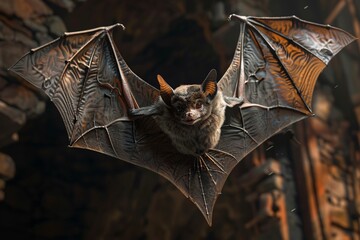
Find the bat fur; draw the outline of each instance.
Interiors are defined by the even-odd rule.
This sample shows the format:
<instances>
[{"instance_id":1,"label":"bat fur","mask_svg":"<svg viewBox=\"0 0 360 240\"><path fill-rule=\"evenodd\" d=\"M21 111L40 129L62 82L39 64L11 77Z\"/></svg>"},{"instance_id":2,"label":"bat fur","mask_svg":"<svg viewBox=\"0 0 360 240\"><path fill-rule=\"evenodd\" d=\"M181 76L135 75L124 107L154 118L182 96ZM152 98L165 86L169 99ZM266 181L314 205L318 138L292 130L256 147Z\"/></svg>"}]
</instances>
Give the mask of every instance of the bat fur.
<instances>
[{"instance_id":1,"label":"bat fur","mask_svg":"<svg viewBox=\"0 0 360 240\"><path fill-rule=\"evenodd\" d=\"M210 72L202 85L183 85L178 87L174 90L171 89L171 96L167 96L162 95L155 104L148 107L131 110L132 115L152 115L163 132L167 134L178 151L182 153L196 156L201 155L210 149L215 147L219 141L221 132L221 127L224 121L226 104L222 92L218 89L215 81L214 90L215 93L211 96L207 95L206 90L207 79L215 72ZM165 103L166 97L170 99L169 103ZM216 79L216 71L215 76Z\"/></svg>"}]
</instances>

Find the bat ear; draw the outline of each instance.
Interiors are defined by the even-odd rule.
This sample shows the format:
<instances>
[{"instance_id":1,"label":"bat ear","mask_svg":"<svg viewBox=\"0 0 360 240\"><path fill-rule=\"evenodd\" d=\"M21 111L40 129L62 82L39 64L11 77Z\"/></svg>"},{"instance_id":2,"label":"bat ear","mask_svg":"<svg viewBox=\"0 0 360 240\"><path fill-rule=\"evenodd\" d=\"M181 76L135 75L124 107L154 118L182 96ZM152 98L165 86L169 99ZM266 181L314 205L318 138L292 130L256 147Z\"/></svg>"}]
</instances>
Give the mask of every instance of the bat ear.
<instances>
[{"instance_id":1,"label":"bat ear","mask_svg":"<svg viewBox=\"0 0 360 240\"><path fill-rule=\"evenodd\" d=\"M163 79L161 75L157 75L157 79L159 83L160 87L160 95L163 101L169 106L171 105L171 99L174 94L174 91L168 83Z\"/></svg>"},{"instance_id":2,"label":"bat ear","mask_svg":"<svg viewBox=\"0 0 360 240\"><path fill-rule=\"evenodd\" d=\"M215 69L212 69L208 74L202 84L202 90L209 99L211 100L216 96L217 92L217 83L216 79L217 77L217 73Z\"/></svg>"}]
</instances>

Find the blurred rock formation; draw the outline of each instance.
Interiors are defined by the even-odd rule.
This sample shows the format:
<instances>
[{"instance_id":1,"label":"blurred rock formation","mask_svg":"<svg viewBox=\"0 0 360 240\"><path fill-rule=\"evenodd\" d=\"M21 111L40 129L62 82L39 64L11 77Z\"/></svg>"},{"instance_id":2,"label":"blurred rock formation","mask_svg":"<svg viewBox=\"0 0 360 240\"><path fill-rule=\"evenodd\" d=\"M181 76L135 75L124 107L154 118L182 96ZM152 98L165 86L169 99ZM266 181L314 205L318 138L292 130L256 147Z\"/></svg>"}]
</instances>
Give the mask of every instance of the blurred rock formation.
<instances>
[{"instance_id":1,"label":"blurred rock formation","mask_svg":"<svg viewBox=\"0 0 360 240\"><path fill-rule=\"evenodd\" d=\"M59 115L54 106L30 85L8 72L7 68L28 51L61 35L66 30L73 31L118 23L126 25L126 30L115 34L119 49L130 67L140 76L156 86L156 74L160 73L174 86L202 81L209 69L216 68L221 76L231 61L238 34L237 25L226 21L229 13L264 16L296 15L309 21L324 22L341 27L360 38L360 3L355 0L335 0L297 1L273 0L173 1L151 0L146 1L46 0L1 0L0 5L0 235L1 239L212 239L275 239L293 240L302 239L360 239L360 152L359 148L360 100L360 70L359 43L352 44L336 57L320 77L314 102L316 117L295 125L266 142L238 165L227 181L214 210L213 227L209 228L198 210L169 183L151 172L99 154L82 150L66 148L66 133Z\"/></svg>"}]
</instances>

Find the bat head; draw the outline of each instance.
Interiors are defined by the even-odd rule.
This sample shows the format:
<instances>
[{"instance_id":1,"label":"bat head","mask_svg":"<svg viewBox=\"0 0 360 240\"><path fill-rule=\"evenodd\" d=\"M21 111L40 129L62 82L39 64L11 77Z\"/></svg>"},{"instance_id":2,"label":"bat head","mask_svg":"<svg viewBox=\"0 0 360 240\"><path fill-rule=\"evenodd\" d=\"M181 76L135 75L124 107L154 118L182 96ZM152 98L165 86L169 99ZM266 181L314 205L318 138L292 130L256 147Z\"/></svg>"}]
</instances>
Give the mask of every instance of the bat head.
<instances>
[{"instance_id":1,"label":"bat head","mask_svg":"<svg viewBox=\"0 0 360 240\"><path fill-rule=\"evenodd\" d=\"M167 106L169 110L177 121L184 124L189 125L193 125L204 120L208 118L212 112L213 106L213 101L217 94L216 70L212 69L209 73L205 79L202 84L196 85L182 85L173 90L159 74L158 77L158 81L160 85L160 94L163 101Z\"/></svg>"}]
</instances>

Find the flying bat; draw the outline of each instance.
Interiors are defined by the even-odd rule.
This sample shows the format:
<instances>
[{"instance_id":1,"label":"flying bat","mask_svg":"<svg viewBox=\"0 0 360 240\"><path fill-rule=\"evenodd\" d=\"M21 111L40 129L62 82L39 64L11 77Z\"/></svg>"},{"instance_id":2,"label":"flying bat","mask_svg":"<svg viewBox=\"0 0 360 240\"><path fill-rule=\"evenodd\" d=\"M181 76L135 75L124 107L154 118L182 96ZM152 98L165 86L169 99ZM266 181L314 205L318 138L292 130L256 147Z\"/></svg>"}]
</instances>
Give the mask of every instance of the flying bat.
<instances>
[{"instance_id":1,"label":"flying bat","mask_svg":"<svg viewBox=\"0 0 360 240\"><path fill-rule=\"evenodd\" d=\"M201 83L190 85L181 85L174 89L158 74L159 89L150 85L132 72L121 55L114 42L112 35L114 28L125 28L120 24L83 31L66 33L54 41L32 50L24 56L10 69L46 93L58 109L65 124L71 147L82 148L100 152L158 173L170 181L198 207L211 226L213 208L227 178L235 166L249 153L266 140L282 129L297 121L313 115L311 108L313 90L318 76L332 58L344 47L353 41L354 37L341 29L302 20L294 16L288 17L250 17L231 15L229 18L239 20L240 32L233 59L227 71L217 82L216 70L211 70Z\"/></svg>"}]
</instances>

